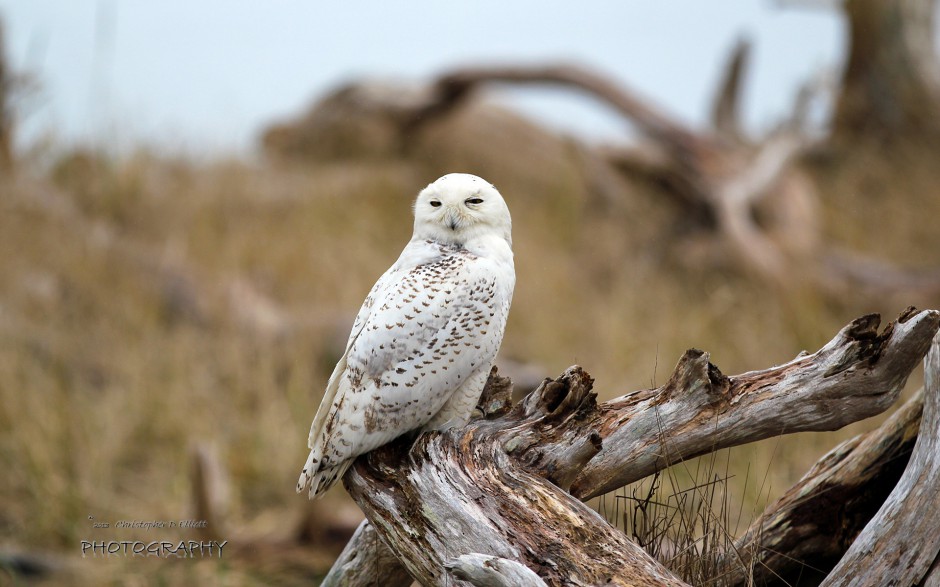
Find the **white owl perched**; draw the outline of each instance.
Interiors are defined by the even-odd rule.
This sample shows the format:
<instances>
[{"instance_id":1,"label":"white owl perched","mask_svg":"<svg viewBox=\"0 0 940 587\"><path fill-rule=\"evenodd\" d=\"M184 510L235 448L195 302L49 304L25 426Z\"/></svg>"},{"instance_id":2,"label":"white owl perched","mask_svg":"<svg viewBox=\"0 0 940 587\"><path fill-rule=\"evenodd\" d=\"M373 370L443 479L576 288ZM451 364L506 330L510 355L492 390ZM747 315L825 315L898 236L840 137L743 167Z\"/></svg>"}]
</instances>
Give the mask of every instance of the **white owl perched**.
<instances>
[{"instance_id":1,"label":"white owl perched","mask_svg":"<svg viewBox=\"0 0 940 587\"><path fill-rule=\"evenodd\" d=\"M298 481L297 492L309 488L310 498L319 496L340 479L356 457L414 429L444 429L465 424L477 402L501 343L515 283L511 235L511 217L502 196L491 184L474 175L456 173L445 175L422 190L414 203L414 234L398 259L375 284L358 313L344 353L332 373L309 434L308 445L311 451Z\"/></svg>"}]
</instances>

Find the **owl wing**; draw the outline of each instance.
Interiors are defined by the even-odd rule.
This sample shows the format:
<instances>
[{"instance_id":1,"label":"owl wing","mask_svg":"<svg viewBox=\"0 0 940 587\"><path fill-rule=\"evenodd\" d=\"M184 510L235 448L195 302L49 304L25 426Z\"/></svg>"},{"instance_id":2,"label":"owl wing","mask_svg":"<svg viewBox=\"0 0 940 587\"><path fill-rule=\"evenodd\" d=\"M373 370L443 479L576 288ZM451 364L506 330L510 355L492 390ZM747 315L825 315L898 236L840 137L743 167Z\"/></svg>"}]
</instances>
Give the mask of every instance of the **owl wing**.
<instances>
[{"instance_id":1,"label":"owl wing","mask_svg":"<svg viewBox=\"0 0 940 587\"><path fill-rule=\"evenodd\" d=\"M312 452L297 489L310 485L312 494L323 492L352 463L352 459L428 422L455 392L477 369L489 367L499 348L507 316L514 278L493 261L464 252L443 255L438 246L418 243L415 250L406 249L401 258L377 283L359 312L344 355L336 366L311 429L308 443Z\"/></svg>"}]
</instances>

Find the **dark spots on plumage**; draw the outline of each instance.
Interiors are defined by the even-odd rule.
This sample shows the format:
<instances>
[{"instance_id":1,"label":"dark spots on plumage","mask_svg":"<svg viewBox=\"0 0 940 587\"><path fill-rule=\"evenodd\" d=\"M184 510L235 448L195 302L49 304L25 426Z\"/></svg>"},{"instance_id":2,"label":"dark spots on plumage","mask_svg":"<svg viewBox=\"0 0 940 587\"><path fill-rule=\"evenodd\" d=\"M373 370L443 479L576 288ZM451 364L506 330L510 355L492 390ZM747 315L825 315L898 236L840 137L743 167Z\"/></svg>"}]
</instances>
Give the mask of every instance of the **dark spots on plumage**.
<instances>
[{"instance_id":1,"label":"dark spots on plumage","mask_svg":"<svg viewBox=\"0 0 940 587\"><path fill-rule=\"evenodd\" d=\"M403 368L399 367L400 368L396 368L396 373L401 374L405 373L407 371Z\"/></svg>"}]
</instances>

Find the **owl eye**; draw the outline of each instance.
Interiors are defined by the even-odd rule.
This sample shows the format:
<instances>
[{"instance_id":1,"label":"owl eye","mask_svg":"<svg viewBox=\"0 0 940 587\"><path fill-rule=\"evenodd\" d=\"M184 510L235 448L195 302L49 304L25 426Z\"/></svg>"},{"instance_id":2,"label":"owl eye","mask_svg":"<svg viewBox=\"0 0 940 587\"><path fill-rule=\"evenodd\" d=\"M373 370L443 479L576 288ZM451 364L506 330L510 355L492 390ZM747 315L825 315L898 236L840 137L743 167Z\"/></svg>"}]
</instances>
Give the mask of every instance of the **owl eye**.
<instances>
[{"instance_id":1,"label":"owl eye","mask_svg":"<svg viewBox=\"0 0 940 587\"><path fill-rule=\"evenodd\" d=\"M475 205L482 204L484 200L482 198L474 197L475 198L470 198L466 200L465 199L465 204L471 204Z\"/></svg>"},{"instance_id":2,"label":"owl eye","mask_svg":"<svg viewBox=\"0 0 940 587\"><path fill-rule=\"evenodd\" d=\"M440 201L433 200L429 202L432 207L439 207L442 205Z\"/></svg>"}]
</instances>

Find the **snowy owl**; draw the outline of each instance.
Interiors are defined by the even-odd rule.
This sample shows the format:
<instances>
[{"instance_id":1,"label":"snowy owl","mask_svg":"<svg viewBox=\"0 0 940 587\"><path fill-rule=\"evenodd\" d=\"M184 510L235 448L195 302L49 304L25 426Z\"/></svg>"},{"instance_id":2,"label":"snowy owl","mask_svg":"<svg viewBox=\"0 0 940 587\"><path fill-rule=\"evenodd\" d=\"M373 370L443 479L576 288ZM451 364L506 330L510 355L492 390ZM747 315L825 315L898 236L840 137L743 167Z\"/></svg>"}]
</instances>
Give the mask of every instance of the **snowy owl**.
<instances>
[{"instance_id":1,"label":"snowy owl","mask_svg":"<svg viewBox=\"0 0 940 587\"><path fill-rule=\"evenodd\" d=\"M379 278L358 312L344 354L333 371L309 432L308 445L311 451L297 484L298 493L309 488L310 497L320 496L341 477L357 457L412 430L444 429L465 424L476 404L501 343L515 283L510 213L498 190L480 177L454 172L444 176L422 190L414 203L414 234L396 262Z\"/></svg>"}]
</instances>

